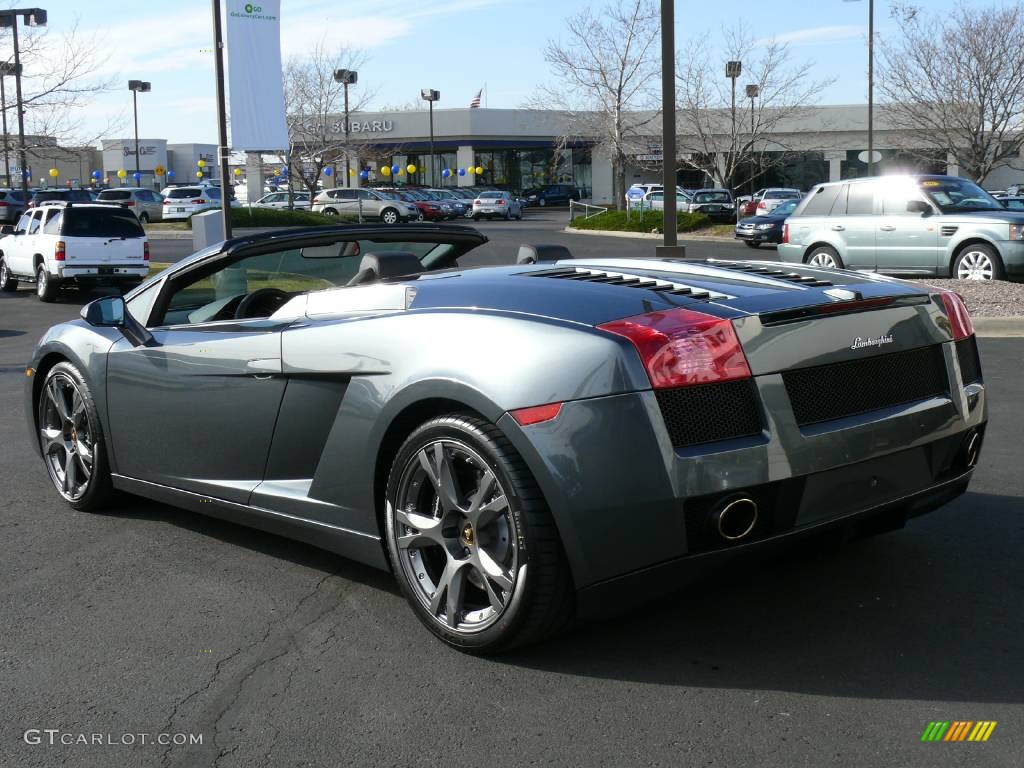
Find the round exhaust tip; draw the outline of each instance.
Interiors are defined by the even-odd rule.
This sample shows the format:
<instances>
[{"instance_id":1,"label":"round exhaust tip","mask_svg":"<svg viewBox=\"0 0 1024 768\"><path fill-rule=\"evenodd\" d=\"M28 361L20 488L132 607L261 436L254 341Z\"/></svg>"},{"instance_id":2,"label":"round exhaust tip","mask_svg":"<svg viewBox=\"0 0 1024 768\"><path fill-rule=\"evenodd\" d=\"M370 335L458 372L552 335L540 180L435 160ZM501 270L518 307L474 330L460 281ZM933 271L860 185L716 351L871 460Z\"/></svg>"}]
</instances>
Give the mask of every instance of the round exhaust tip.
<instances>
[{"instance_id":1,"label":"round exhaust tip","mask_svg":"<svg viewBox=\"0 0 1024 768\"><path fill-rule=\"evenodd\" d=\"M719 534L724 540L735 541L743 539L750 535L756 524L758 517L758 505L751 499L747 497L740 497L726 503L714 513Z\"/></svg>"},{"instance_id":2,"label":"round exhaust tip","mask_svg":"<svg viewBox=\"0 0 1024 768\"><path fill-rule=\"evenodd\" d=\"M965 444L965 463L968 468L972 468L977 464L980 453L980 446L981 440L980 436L976 431L972 431Z\"/></svg>"}]
</instances>

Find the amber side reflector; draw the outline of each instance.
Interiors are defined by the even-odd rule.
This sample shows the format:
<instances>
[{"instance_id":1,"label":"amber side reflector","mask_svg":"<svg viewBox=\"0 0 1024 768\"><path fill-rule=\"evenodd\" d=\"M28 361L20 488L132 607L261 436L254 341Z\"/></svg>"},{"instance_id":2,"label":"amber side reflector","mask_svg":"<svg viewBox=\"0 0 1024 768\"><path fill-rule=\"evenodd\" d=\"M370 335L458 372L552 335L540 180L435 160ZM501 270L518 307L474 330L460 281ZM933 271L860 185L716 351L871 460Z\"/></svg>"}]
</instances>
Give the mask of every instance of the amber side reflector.
<instances>
[{"instance_id":1,"label":"amber side reflector","mask_svg":"<svg viewBox=\"0 0 1024 768\"><path fill-rule=\"evenodd\" d=\"M552 403L549 404L524 408L515 410L509 412L515 421L521 426L525 426L552 420L557 418L563 403Z\"/></svg>"}]
</instances>

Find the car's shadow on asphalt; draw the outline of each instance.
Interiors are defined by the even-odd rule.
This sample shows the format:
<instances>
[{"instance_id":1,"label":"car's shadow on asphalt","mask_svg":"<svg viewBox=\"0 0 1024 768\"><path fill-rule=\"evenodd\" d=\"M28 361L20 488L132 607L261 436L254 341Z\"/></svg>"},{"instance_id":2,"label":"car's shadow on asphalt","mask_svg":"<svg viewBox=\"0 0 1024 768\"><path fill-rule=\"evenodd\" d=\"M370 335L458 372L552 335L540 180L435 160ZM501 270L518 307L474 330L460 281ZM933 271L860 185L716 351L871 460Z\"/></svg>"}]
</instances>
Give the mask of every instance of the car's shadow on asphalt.
<instances>
[{"instance_id":1,"label":"car's shadow on asphalt","mask_svg":"<svg viewBox=\"0 0 1024 768\"><path fill-rule=\"evenodd\" d=\"M1019 653L1024 621L1020 553L1024 545L1020 498L969 493L950 507L909 523L904 530L850 543L842 549L822 552L803 546L790 555L704 575L676 596L610 621L578 624L572 631L545 644L502 658L501 662L567 674L682 687L729 688L865 698L1005 702L1024 702ZM972 572L969 582L950 574Z\"/></svg>"}]
</instances>

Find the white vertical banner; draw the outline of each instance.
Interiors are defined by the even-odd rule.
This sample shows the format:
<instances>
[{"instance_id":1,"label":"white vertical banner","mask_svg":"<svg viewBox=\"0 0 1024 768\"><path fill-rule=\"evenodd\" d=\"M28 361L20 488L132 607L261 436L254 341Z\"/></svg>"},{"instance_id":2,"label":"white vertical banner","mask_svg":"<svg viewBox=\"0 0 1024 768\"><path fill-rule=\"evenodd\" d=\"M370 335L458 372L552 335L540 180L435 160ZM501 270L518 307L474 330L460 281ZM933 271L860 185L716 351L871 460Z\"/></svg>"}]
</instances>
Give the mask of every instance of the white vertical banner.
<instances>
[{"instance_id":1,"label":"white vertical banner","mask_svg":"<svg viewBox=\"0 0 1024 768\"><path fill-rule=\"evenodd\" d=\"M280 40L280 0L258 0L254 3L243 0L226 0L226 37L229 103L230 146L235 150L261 151L286 150L288 145Z\"/></svg>"}]
</instances>

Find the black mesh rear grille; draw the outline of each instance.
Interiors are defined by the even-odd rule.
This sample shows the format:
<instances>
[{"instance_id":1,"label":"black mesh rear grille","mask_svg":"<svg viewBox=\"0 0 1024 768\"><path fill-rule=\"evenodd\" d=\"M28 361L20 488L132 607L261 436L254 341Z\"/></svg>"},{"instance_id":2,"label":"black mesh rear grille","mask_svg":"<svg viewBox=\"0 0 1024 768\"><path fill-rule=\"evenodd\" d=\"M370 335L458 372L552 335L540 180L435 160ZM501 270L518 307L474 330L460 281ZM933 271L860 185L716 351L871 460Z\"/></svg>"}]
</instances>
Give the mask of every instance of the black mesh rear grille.
<instances>
[{"instance_id":1,"label":"black mesh rear grille","mask_svg":"<svg viewBox=\"0 0 1024 768\"><path fill-rule=\"evenodd\" d=\"M755 387L752 378L733 381L712 383L674 389L656 390L656 396L673 445L678 447L759 434L763 430Z\"/></svg>"},{"instance_id":2,"label":"black mesh rear grille","mask_svg":"<svg viewBox=\"0 0 1024 768\"><path fill-rule=\"evenodd\" d=\"M941 346L932 346L889 354L858 360L783 372L783 377L797 422L800 426L841 418L950 393L948 379Z\"/></svg>"},{"instance_id":3,"label":"black mesh rear grille","mask_svg":"<svg viewBox=\"0 0 1024 768\"><path fill-rule=\"evenodd\" d=\"M982 377L979 356L975 337L973 336L958 341L955 345L962 379L964 384L980 381Z\"/></svg>"}]
</instances>

